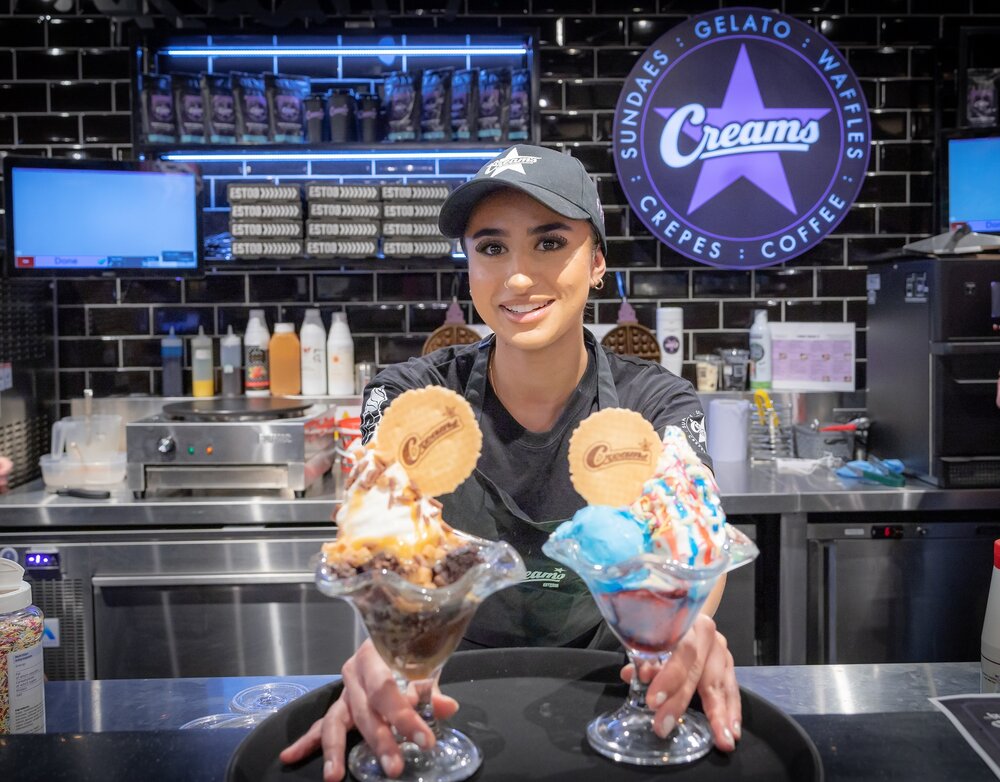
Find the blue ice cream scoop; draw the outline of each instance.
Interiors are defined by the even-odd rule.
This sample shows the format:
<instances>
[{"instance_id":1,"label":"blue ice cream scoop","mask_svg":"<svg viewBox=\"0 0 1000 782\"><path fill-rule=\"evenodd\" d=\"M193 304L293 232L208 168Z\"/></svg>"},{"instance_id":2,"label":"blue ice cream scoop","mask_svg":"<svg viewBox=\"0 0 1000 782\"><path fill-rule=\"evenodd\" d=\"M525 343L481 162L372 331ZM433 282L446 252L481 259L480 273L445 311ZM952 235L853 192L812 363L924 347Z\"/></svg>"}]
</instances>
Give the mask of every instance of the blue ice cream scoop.
<instances>
[{"instance_id":1,"label":"blue ice cream scoop","mask_svg":"<svg viewBox=\"0 0 1000 782\"><path fill-rule=\"evenodd\" d=\"M552 535L555 540L570 539L578 543L580 556L594 566L607 567L624 561L645 551L644 526L634 519L627 511L615 507L595 505L585 507L578 511L572 519L560 525Z\"/></svg>"}]
</instances>

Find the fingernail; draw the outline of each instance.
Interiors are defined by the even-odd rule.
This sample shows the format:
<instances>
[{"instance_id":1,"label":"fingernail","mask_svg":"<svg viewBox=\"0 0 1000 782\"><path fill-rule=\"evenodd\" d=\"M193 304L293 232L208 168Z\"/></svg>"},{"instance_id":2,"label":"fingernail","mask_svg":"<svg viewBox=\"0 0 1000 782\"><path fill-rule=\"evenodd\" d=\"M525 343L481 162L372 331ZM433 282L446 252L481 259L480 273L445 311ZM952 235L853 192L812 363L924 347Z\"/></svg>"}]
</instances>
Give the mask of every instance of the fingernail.
<instances>
[{"instance_id":1,"label":"fingernail","mask_svg":"<svg viewBox=\"0 0 1000 782\"><path fill-rule=\"evenodd\" d=\"M676 724L675 718L668 714L662 721L660 734L662 738L666 738L673 730Z\"/></svg>"},{"instance_id":2,"label":"fingernail","mask_svg":"<svg viewBox=\"0 0 1000 782\"><path fill-rule=\"evenodd\" d=\"M380 764L383 770L389 775L389 767L392 762L392 758L387 754L385 754L380 757Z\"/></svg>"},{"instance_id":3,"label":"fingernail","mask_svg":"<svg viewBox=\"0 0 1000 782\"><path fill-rule=\"evenodd\" d=\"M723 732L723 736L726 742L727 746L733 747L735 744L732 733L729 728L724 728Z\"/></svg>"},{"instance_id":4,"label":"fingernail","mask_svg":"<svg viewBox=\"0 0 1000 782\"><path fill-rule=\"evenodd\" d=\"M733 724L732 732L736 739L740 740L742 736L742 727L741 722L737 720Z\"/></svg>"},{"instance_id":5,"label":"fingernail","mask_svg":"<svg viewBox=\"0 0 1000 782\"><path fill-rule=\"evenodd\" d=\"M653 699L653 705L657 707L661 705L666 701L667 697L666 693L661 691L656 694Z\"/></svg>"},{"instance_id":6,"label":"fingernail","mask_svg":"<svg viewBox=\"0 0 1000 782\"><path fill-rule=\"evenodd\" d=\"M423 732L418 732L414 737L414 742L419 748L423 749L427 747L429 742L427 737Z\"/></svg>"},{"instance_id":7,"label":"fingernail","mask_svg":"<svg viewBox=\"0 0 1000 782\"><path fill-rule=\"evenodd\" d=\"M333 773L334 764L332 760L329 760L324 763L323 770L323 775L324 779L332 777Z\"/></svg>"}]
</instances>

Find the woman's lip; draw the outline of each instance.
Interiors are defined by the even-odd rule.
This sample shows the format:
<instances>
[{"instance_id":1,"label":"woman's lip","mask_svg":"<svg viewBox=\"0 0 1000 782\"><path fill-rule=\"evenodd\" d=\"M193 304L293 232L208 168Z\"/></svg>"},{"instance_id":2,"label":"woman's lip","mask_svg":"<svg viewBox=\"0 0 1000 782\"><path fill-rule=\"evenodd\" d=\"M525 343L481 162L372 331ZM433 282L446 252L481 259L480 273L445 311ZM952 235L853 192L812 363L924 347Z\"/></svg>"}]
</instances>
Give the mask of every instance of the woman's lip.
<instances>
[{"instance_id":1,"label":"woman's lip","mask_svg":"<svg viewBox=\"0 0 1000 782\"><path fill-rule=\"evenodd\" d=\"M543 317L548 307L552 304L554 300L549 300L539 305L536 309L525 312L515 312L511 310L505 304L500 304L499 307L505 316L510 320L516 323L525 323L533 321Z\"/></svg>"}]
</instances>

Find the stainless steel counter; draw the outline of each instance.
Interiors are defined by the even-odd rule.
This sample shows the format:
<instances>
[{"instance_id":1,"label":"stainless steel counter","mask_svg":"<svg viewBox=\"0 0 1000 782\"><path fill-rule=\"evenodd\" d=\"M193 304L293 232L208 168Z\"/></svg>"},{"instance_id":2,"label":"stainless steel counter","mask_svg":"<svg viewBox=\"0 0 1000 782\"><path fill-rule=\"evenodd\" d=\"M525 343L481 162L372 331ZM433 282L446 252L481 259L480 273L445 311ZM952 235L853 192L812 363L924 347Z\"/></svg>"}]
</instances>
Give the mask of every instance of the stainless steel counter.
<instances>
[{"instance_id":1,"label":"stainless steel counter","mask_svg":"<svg viewBox=\"0 0 1000 782\"><path fill-rule=\"evenodd\" d=\"M824 666L737 667L737 677L742 687L757 693L792 715L889 713L933 711L929 697L979 692L979 665L974 663L939 663ZM231 697L245 687L269 681L292 681L313 689L337 677L301 676L297 677L241 677L47 682L46 687L47 732L58 733L152 730L170 730L200 716L228 712Z\"/></svg>"},{"instance_id":2,"label":"stainless steel counter","mask_svg":"<svg viewBox=\"0 0 1000 782\"><path fill-rule=\"evenodd\" d=\"M71 528L75 527L212 526L320 523L329 521L336 505L334 480L330 477L300 499L278 495L258 496L217 494L158 496L136 499L123 486L113 491L109 500L87 500L60 496L46 491L39 481L0 497L0 529ZM842 479L822 467L808 475L779 474L772 464L717 464L716 469L726 511L731 516L754 514L798 514L824 512L941 511L1000 510L1000 489L943 489L911 479L899 489Z\"/></svg>"}]
</instances>

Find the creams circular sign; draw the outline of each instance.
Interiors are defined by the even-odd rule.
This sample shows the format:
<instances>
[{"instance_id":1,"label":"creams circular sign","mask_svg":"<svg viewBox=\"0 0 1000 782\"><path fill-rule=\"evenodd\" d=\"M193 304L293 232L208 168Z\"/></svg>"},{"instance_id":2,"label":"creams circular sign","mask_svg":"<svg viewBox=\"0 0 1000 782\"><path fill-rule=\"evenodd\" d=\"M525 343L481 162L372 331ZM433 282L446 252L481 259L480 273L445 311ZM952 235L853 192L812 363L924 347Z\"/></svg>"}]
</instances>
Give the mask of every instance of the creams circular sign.
<instances>
[{"instance_id":1,"label":"creams circular sign","mask_svg":"<svg viewBox=\"0 0 1000 782\"><path fill-rule=\"evenodd\" d=\"M620 182L636 215L653 234L672 249L696 261L724 268L753 268L776 264L803 254L838 226L859 192L868 163L871 135L867 106L861 88L840 52L817 31L790 17L757 9L736 8L693 17L670 30L646 51L629 74L617 104L614 123L614 154Z\"/></svg>"}]
</instances>

